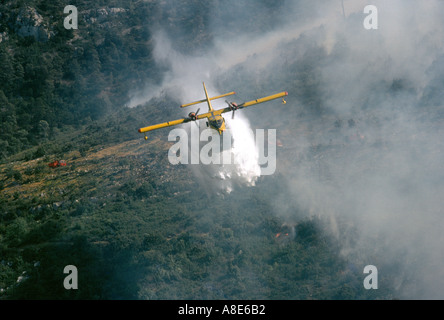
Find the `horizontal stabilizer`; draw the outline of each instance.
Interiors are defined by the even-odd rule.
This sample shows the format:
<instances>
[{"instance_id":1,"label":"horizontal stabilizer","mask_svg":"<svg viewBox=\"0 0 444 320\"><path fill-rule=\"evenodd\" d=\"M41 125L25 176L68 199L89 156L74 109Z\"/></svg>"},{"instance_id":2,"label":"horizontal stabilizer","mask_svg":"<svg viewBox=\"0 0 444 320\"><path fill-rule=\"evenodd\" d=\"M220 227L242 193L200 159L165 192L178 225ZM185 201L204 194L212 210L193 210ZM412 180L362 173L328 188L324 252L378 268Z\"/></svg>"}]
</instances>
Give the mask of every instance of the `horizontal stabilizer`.
<instances>
[{"instance_id":1,"label":"horizontal stabilizer","mask_svg":"<svg viewBox=\"0 0 444 320\"><path fill-rule=\"evenodd\" d=\"M186 104L181 105L180 107L182 108L197 104L202 103L207 101L207 99L204 99L197 101ZM236 92L232 91L234 92L231 92L221 95L209 98L209 100L213 100L228 96L236 94Z\"/></svg>"}]
</instances>

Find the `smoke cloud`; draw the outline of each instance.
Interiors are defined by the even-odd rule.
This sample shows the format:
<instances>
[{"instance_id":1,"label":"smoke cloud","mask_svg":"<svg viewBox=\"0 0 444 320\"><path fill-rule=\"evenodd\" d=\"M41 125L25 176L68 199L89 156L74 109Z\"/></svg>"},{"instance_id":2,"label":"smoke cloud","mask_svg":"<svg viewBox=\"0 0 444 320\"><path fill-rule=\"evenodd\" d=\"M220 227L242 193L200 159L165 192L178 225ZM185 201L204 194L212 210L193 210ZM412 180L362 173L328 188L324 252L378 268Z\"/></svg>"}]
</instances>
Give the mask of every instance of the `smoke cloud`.
<instances>
[{"instance_id":1,"label":"smoke cloud","mask_svg":"<svg viewBox=\"0 0 444 320\"><path fill-rule=\"evenodd\" d=\"M444 22L440 15L444 8L443 1L433 0L420 2L410 0L372 1L378 9L378 30L368 30L363 27L365 1L343 0L343 8L340 1L278 1L271 5L226 0L223 6L215 4L210 13L211 47L193 55L184 55L172 48L173 39L160 30L155 37L155 56L158 63L166 66L163 84L145 89L135 97L132 104L149 99L162 91L174 92L180 101L188 102L202 98L201 82L205 81L211 94L235 90L240 98L253 99L284 90L290 92L285 107L255 108L254 112L242 111L255 128L276 128L284 143L277 160L278 171L283 177L281 183L286 191L276 196L272 206L275 214L293 226L301 218L320 216L329 221L330 233L342 244L342 254L359 265L372 264L378 267L380 276L386 278L379 284L393 286L396 297L411 299L444 299L444 211L444 156L442 90L444 82ZM211 170L211 177L217 172L222 179L232 176L232 172ZM265 18L260 21L251 21L250 16ZM250 184L255 181L254 174L248 175ZM223 188L233 188L222 180ZM231 122L235 133L237 123Z\"/></svg>"},{"instance_id":2,"label":"smoke cloud","mask_svg":"<svg viewBox=\"0 0 444 320\"><path fill-rule=\"evenodd\" d=\"M211 56L192 56L180 53L173 48L171 40L161 29L155 36L155 43L154 56L158 64L163 65L169 71L165 72L163 83L159 85L149 86L140 92L136 93L128 104L131 107L146 102L155 97L159 97L163 94L167 93L183 103L199 100L205 96L201 82L205 83L210 96L220 95L213 82L220 70L220 65L212 60ZM248 120L241 115L237 114L235 119L225 117L230 136L225 139L233 139L229 144L233 147L228 150L217 150L223 153L217 156L223 159L233 158L229 164L208 165L200 166L192 166L193 171L210 189L214 183L213 178L226 181L217 184L220 189L230 193L236 184L252 186L260 175L259 157L254 138ZM181 111L183 117L190 111L195 111L200 108L199 113L207 112L207 104L202 104L191 110L188 107L185 111L177 109L179 115ZM226 107L216 100L211 103L217 109ZM220 139L216 133L210 139ZM201 153L196 158L206 155ZM223 152L230 153L224 157ZM222 137L220 143L223 148ZM208 162L205 158L202 162ZM202 131L202 125L200 130L199 135ZM190 153L194 151L190 148ZM200 148L196 151L200 152Z\"/></svg>"}]
</instances>

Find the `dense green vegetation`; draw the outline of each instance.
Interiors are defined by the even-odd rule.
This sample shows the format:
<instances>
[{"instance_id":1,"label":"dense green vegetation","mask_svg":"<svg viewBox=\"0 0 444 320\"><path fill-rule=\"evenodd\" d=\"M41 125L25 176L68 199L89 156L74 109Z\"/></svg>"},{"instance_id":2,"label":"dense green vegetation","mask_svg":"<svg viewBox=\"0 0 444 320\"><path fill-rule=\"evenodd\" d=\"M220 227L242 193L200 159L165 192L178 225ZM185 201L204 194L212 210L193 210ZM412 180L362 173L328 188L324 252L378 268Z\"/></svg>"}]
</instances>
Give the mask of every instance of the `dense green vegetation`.
<instances>
[{"instance_id":1,"label":"dense green vegetation","mask_svg":"<svg viewBox=\"0 0 444 320\"><path fill-rule=\"evenodd\" d=\"M277 216L271 203L284 192L280 174L261 179L255 187L238 189L229 194L208 193L203 186L196 182L187 166L170 166L166 156L168 146L156 140L147 143L143 139L118 141L120 133L131 137L133 118L131 112L126 116L108 118L84 129L59 147L50 142L41 145L47 155L31 160L26 160L27 152L33 154L39 150L20 153L14 162L3 165L0 178L2 191L1 203L2 209L0 229L1 279L2 297L10 299L279 299L366 299L390 297L390 292L385 289L374 292L362 289L362 269L365 264L355 265L340 256L340 244L329 234L328 222L317 216L309 217L302 209L294 208L292 214L299 222L292 226ZM79 290L65 290L63 286L63 268L67 265L76 265L79 273ZM57 157L66 159L69 166L51 169L46 164ZM136 108L134 114L141 111Z\"/></svg>"},{"instance_id":2,"label":"dense green vegetation","mask_svg":"<svg viewBox=\"0 0 444 320\"><path fill-rule=\"evenodd\" d=\"M221 196L205 196L205 191L191 179L185 167L159 171L166 161L158 157L158 163L145 164L144 157L129 155L134 153L134 147L128 147L129 156L106 157L94 160L72 160L71 167L50 169L44 163L36 164L32 171L20 176L13 168L12 179L2 181L8 193L2 197L1 264L1 287L6 288L7 298L53 299L57 298L144 299L287 299L372 298L373 293L362 289L361 266L352 266L338 256L339 248L322 228L324 221L317 219L301 219L293 231L273 214L269 202L280 193L279 176L267 179L254 188L249 188ZM68 291L62 285L65 276L62 272L65 265L75 265L79 271L79 289ZM36 183L43 184L37 192L26 189L26 184ZM15 185L23 186L21 194L10 194ZM94 169L84 173L85 168L92 162ZM270 184L275 186L275 192L269 193ZM15 283L20 276L26 278L19 284ZM90 151L86 154L93 159L95 154ZM152 150L149 157L162 150ZM44 189L48 195L37 194Z\"/></svg>"},{"instance_id":3,"label":"dense green vegetation","mask_svg":"<svg viewBox=\"0 0 444 320\"><path fill-rule=\"evenodd\" d=\"M66 4L62 1L52 1L50 4L44 1L7 1L0 4L0 32L7 34L9 40L0 42L0 89L1 121L0 142L2 159L17 152L39 144L57 136L58 132L71 126L78 127L100 118L112 110L120 109L127 101L130 90L142 85L145 78L154 82L158 81L158 73L151 57L151 37L147 23L156 24L157 5L138 3L135 10L133 1L110 1L105 2L75 1L69 3L77 6L79 11L79 30L66 30L63 26L63 9ZM18 36L17 31L17 16L27 8L35 8L45 21L49 32L54 34L46 41L38 41L32 36ZM109 8L115 5L129 10L108 18L104 24L89 22L88 17L97 18L97 10L105 5ZM146 14L155 19L145 19Z\"/></svg>"}]
</instances>

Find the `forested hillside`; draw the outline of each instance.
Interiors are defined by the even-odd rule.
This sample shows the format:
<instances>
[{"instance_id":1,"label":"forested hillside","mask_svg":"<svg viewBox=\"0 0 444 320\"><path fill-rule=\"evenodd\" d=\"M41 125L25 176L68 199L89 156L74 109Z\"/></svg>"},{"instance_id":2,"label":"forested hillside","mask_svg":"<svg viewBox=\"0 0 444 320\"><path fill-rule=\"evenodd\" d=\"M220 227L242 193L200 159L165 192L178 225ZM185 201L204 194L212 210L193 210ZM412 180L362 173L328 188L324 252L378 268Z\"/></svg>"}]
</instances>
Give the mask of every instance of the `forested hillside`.
<instances>
[{"instance_id":1,"label":"forested hillside","mask_svg":"<svg viewBox=\"0 0 444 320\"><path fill-rule=\"evenodd\" d=\"M136 14L129 16L128 11L117 12L102 25L98 20L94 25L90 20L101 16L98 10L104 5L97 2L78 2L80 28L76 30L66 30L63 26L63 9L66 4L62 1L3 1L0 10L1 14L0 21L4 40L0 43L1 67L0 96L2 107L1 149L3 158L55 137L61 131L87 124L98 119L108 112L122 107L127 99L128 89L137 84L141 76L155 78L154 67L150 57L149 46L150 38L146 28L140 23L136 29L129 21L137 22ZM36 29L35 33L19 32L31 26ZM36 20L25 18L32 15ZM43 32L47 37L38 36Z\"/></svg>"},{"instance_id":2,"label":"forested hillside","mask_svg":"<svg viewBox=\"0 0 444 320\"><path fill-rule=\"evenodd\" d=\"M433 254L439 247L442 180L442 101L443 57L427 27L416 37L386 33L370 33L362 27L362 9L346 15L328 1L228 1L169 0L163 1L5 0L0 5L0 299L386 299L436 296L441 287L431 279L441 274L439 257ZM275 174L258 177L254 184L244 184L233 178L229 189L224 188L223 179L201 165L172 165L168 160L168 131L151 131L146 142L136 129L144 126L183 117L178 105L202 98L201 81L206 81L212 94L236 91L235 101L241 102L288 90L286 105L276 101L236 112L249 120L252 129L273 128L277 129L277 166ZM368 290L363 287L365 265L377 265L379 273L379 290ZM79 275L78 290L65 290L63 268L68 265L76 265ZM64 29L64 6L73 5L78 9L78 29ZM49 167L54 160L66 160L67 166ZM419 46L425 49L414 53L401 49ZM398 46L397 40L410 38Z\"/></svg>"}]
</instances>

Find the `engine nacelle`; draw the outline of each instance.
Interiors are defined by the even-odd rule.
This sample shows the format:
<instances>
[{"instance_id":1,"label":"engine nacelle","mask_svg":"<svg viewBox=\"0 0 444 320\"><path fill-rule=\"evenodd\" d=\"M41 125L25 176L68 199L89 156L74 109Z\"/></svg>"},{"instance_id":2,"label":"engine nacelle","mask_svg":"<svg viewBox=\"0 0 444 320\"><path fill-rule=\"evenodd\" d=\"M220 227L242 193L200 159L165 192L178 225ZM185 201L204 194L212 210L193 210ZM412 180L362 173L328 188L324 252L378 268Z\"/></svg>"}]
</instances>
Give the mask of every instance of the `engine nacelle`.
<instances>
[{"instance_id":1,"label":"engine nacelle","mask_svg":"<svg viewBox=\"0 0 444 320\"><path fill-rule=\"evenodd\" d=\"M188 115L188 117L192 120L196 120L196 113L194 112L190 112Z\"/></svg>"},{"instance_id":2,"label":"engine nacelle","mask_svg":"<svg viewBox=\"0 0 444 320\"><path fill-rule=\"evenodd\" d=\"M233 102L227 102L230 108L230 109L234 111L234 110L238 110L239 109L239 105L238 107L237 103Z\"/></svg>"}]
</instances>

